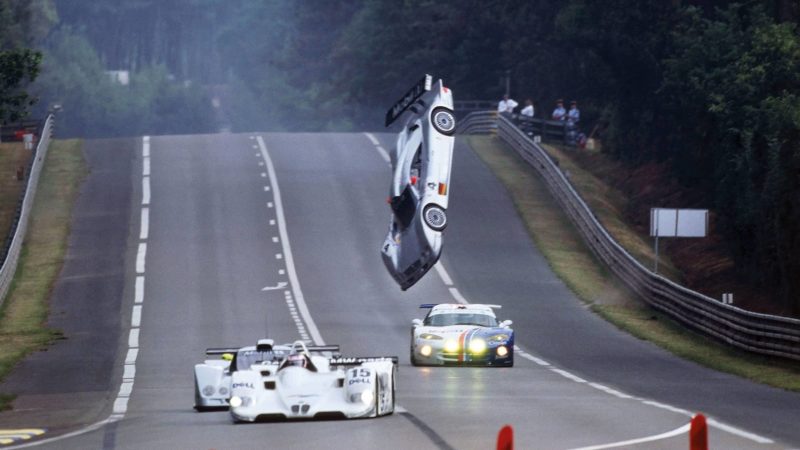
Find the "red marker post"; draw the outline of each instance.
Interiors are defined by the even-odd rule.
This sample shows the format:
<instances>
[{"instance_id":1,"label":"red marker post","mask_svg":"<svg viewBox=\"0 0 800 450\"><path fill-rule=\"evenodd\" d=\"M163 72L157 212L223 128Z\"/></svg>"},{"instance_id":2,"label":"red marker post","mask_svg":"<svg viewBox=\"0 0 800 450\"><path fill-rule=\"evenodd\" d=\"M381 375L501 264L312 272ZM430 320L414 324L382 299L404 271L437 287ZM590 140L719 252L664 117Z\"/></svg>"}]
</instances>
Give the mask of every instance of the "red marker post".
<instances>
[{"instance_id":1,"label":"red marker post","mask_svg":"<svg viewBox=\"0 0 800 450\"><path fill-rule=\"evenodd\" d=\"M699 413L692 418L689 432L690 450L708 450L708 437L706 419L704 415Z\"/></svg>"},{"instance_id":2,"label":"red marker post","mask_svg":"<svg viewBox=\"0 0 800 450\"><path fill-rule=\"evenodd\" d=\"M509 425L504 425L500 430L498 435L497 446L497 450L513 450L513 428Z\"/></svg>"}]
</instances>

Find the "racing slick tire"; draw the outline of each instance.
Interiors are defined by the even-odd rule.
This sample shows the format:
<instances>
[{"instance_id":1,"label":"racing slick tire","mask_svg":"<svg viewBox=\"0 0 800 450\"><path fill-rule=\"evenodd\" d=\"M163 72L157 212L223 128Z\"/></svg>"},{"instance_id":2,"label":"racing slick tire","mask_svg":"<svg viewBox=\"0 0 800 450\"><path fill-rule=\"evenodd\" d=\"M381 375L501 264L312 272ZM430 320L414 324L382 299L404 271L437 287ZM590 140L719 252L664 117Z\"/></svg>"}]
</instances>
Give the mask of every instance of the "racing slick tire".
<instances>
[{"instance_id":1,"label":"racing slick tire","mask_svg":"<svg viewBox=\"0 0 800 450\"><path fill-rule=\"evenodd\" d=\"M447 225L447 217L444 208L441 207L435 204L428 204L423 211L423 218L426 225L436 231L443 231Z\"/></svg>"},{"instance_id":2,"label":"racing slick tire","mask_svg":"<svg viewBox=\"0 0 800 450\"><path fill-rule=\"evenodd\" d=\"M431 122L434 128L440 133L451 137L455 132L456 128L456 122L454 114L450 109L443 107L436 107L431 114Z\"/></svg>"}]
</instances>

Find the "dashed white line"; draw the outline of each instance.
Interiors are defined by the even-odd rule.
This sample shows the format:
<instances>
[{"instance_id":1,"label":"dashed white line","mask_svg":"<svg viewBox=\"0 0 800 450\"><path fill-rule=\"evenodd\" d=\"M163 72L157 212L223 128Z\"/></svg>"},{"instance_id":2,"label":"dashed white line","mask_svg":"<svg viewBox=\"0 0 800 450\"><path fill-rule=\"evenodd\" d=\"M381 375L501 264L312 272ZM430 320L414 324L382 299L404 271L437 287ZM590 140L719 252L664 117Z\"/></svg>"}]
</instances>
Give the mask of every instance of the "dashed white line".
<instances>
[{"instance_id":1,"label":"dashed white line","mask_svg":"<svg viewBox=\"0 0 800 450\"><path fill-rule=\"evenodd\" d=\"M140 274L144 273L145 269L145 262L147 247L147 243L140 243L138 247L136 262L136 273Z\"/></svg>"},{"instance_id":2,"label":"dashed white line","mask_svg":"<svg viewBox=\"0 0 800 450\"><path fill-rule=\"evenodd\" d=\"M268 175L264 172L263 172L259 175L263 178L266 178L267 176Z\"/></svg>"},{"instance_id":3,"label":"dashed white line","mask_svg":"<svg viewBox=\"0 0 800 450\"><path fill-rule=\"evenodd\" d=\"M291 248L286 229L286 225L279 185L273 164L263 139L261 136L257 136L256 140L260 149L260 152L265 162L269 176L270 185L272 188L280 238L285 258L285 264L292 289L294 299L298 306L304 321L315 343L319 345L324 345L324 341L316 325L311 316L304 298L294 264Z\"/></svg>"},{"instance_id":4,"label":"dashed white line","mask_svg":"<svg viewBox=\"0 0 800 450\"><path fill-rule=\"evenodd\" d=\"M135 376L136 371L135 366L134 364L125 364L124 367L123 379L133 379Z\"/></svg>"},{"instance_id":5,"label":"dashed white line","mask_svg":"<svg viewBox=\"0 0 800 450\"><path fill-rule=\"evenodd\" d=\"M139 346L139 335L140 329L138 328L132 328L130 331L129 335L128 346L131 348L138 348Z\"/></svg>"},{"instance_id":6,"label":"dashed white line","mask_svg":"<svg viewBox=\"0 0 800 450\"><path fill-rule=\"evenodd\" d=\"M122 414L126 413L129 397L118 397L115 401L113 407L113 412L116 414Z\"/></svg>"},{"instance_id":7,"label":"dashed white line","mask_svg":"<svg viewBox=\"0 0 800 450\"><path fill-rule=\"evenodd\" d=\"M125 359L125 364L135 364L136 360L138 356L138 349L134 348L129 348Z\"/></svg>"},{"instance_id":8,"label":"dashed white line","mask_svg":"<svg viewBox=\"0 0 800 450\"><path fill-rule=\"evenodd\" d=\"M141 323L142 305L134 305L132 311L131 326L134 327L139 327Z\"/></svg>"},{"instance_id":9,"label":"dashed white line","mask_svg":"<svg viewBox=\"0 0 800 450\"><path fill-rule=\"evenodd\" d=\"M120 388L119 392L118 397L130 397L130 395L132 391L133 386L133 382L131 381L125 381L127 382L122 382Z\"/></svg>"},{"instance_id":10,"label":"dashed white line","mask_svg":"<svg viewBox=\"0 0 800 450\"><path fill-rule=\"evenodd\" d=\"M145 279L144 276L138 275L135 280L134 299L134 303L139 304L143 303L144 297L144 283Z\"/></svg>"},{"instance_id":11,"label":"dashed white line","mask_svg":"<svg viewBox=\"0 0 800 450\"><path fill-rule=\"evenodd\" d=\"M150 136L143 136L142 149L142 153L143 157L149 157L150 155Z\"/></svg>"},{"instance_id":12,"label":"dashed white line","mask_svg":"<svg viewBox=\"0 0 800 450\"><path fill-rule=\"evenodd\" d=\"M147 239L149 232L149 208L143 207L141 210L140 235L140 239Z\"/></svg>"},{"instance_id":13,"label":"dashed white line","mask_svg":"<svg viewBox=\"0 0 800 450\"><path fill-rule=\"evenodd\" d=\"M269 224L272 226L276 225L276 221L275 220L271 220L270 219Z\"/></svg>"},{"instance_id":14,"label":"dashed white line","mask_svg":"<svg viewBox=\"0 0 800 450\"><path fill-rule=\"evenodd\" d=\"M142 184L142 205L149 205L150 201L150 178L148 177L143 177Z\"/></svg>"},{"instance_id":15,"label":"dashed white line","mask_svg":"<svg viewBox=\"0 0 800 450\"><path fill-rule=\"evenodd\" d=\"M143 160L143 176L149 176L150 174L150 158L148 157L144 157Z\"/></svg>"},{"instance_id":16,"label":"dashed white line","mask_svg":"<svg viewBox=\"0 0 800 450\"><path fill-rule=\"evenodd\" d=\"M272 238L272 242L276 243L279 242L279 238L277 236L273 236Z\"/></svg>"}]
</instances>

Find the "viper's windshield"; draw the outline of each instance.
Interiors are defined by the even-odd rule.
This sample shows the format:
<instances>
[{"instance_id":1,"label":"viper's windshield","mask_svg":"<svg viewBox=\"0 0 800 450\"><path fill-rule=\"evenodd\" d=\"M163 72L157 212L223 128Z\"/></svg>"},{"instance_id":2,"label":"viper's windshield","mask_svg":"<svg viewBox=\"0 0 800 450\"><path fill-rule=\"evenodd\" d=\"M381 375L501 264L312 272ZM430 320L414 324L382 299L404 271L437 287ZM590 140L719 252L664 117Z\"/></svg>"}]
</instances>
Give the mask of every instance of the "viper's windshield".
<instances>
[{"instance_id":1,"label":"viper's windshield","mask_svg":"<svg viewBox=\"0 0 800 450\"><path fill-rule=\"evenodd\" d=\"M437 314L427 316L424 321L424 325L429 326L471 325L493 327L497 325L496 319L490 315L478 313L450 313L446 314Z\"/></svg>"}]
</instances>

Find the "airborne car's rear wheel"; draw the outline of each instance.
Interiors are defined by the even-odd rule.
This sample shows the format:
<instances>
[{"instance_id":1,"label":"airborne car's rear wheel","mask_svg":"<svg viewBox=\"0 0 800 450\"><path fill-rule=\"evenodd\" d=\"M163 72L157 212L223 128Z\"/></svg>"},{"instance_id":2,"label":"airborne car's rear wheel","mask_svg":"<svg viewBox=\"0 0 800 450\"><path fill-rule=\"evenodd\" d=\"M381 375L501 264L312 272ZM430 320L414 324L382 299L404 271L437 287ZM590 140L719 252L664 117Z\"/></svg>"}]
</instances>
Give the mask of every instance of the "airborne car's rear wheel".
<instances>
[{"instance_id":1,"label":"airborne car's rear wheel","mask_svg":"<svg viewBox=\"0 0 800 450\"><path fill-rule=\"evenodd\" d=\"M447 219L445 211L442 207L434 204L426 206L423 212L423 218L426 224L427 225L434 230L441 231L445 229L447 225Z\"/></svg>"},{"instance_id":2,"label":"airborne car's rear wheel","mask_svg":"<svg viewBox=\"0 0 800 450\"><path fill-rule=\"evenodd\" d=\"M431 118L432 123L435 129L442 134L450 136L454 134L455 132L456 123L454 115L452 111L443 107L437 107L432 111Z\"/></svg>"}]
</instances>

